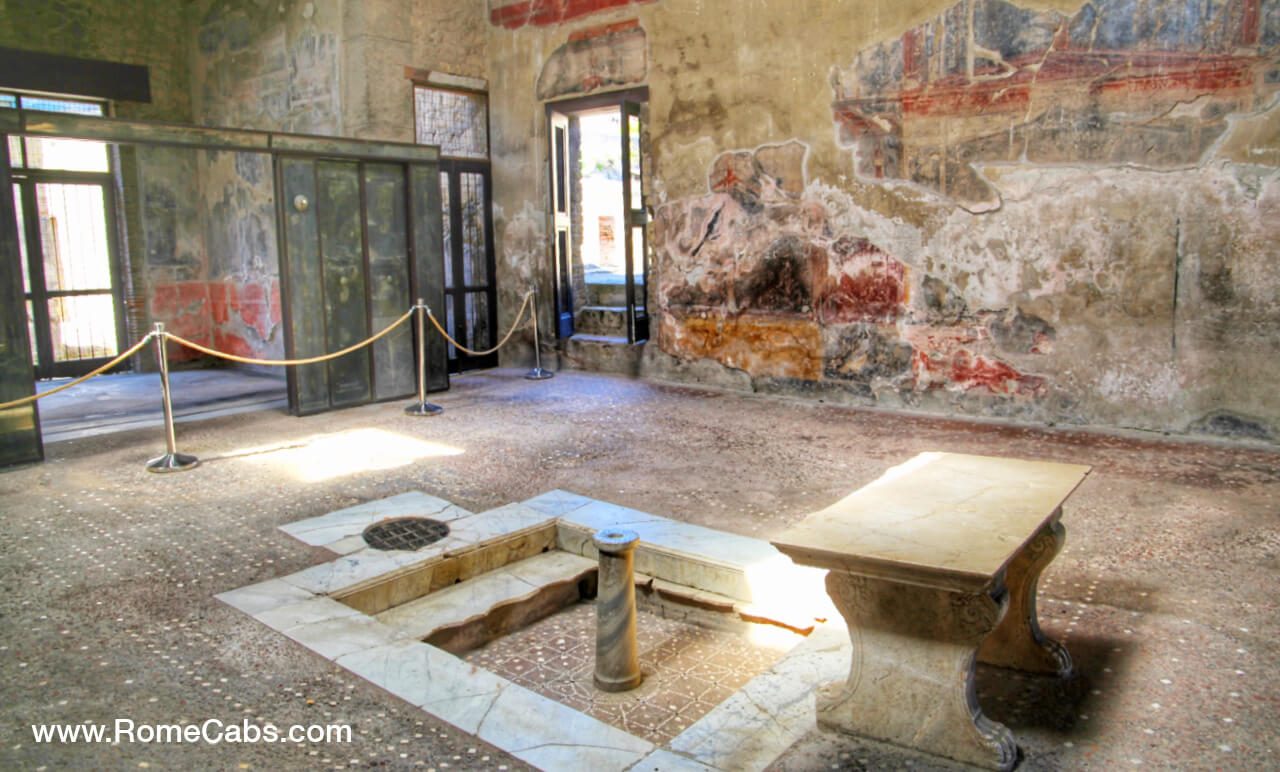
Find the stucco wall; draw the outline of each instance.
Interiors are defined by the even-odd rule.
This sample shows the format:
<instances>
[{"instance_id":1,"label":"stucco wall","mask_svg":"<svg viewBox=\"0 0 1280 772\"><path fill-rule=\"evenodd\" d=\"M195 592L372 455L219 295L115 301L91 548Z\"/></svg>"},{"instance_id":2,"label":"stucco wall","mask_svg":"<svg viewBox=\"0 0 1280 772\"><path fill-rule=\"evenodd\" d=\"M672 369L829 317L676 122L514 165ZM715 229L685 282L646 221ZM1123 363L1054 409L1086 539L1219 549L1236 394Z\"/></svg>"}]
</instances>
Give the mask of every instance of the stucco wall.
<instances>
[{"instance_id":1,"label":"stucco wall","mask_svg":"<svg viewBox=\"0 0 1280 772\"><path fill-rule=\"evenodd\" d=\"M642 83L650 87L650 202L655 268L650 290L658 330L645 355L650 372L672 376L695 372L753 388L861 404L1052 422L1280 439L1280 412L1273 385L1280 377L1280 58L1280 4L1274 0L1036 5L999 2L743 2L730 13L696 0L570 3L584 14L568 19L536 14L538 4L491 0L490 52L501 285L519 286L534 274L548 293L546 129L536 90L576 41L636 24L647 40ZM616 38L584 60L576 94L613 89L635 53Z\"/></svg>"},{"instance_id":2,"label":"stucco wall","mask_svg":"<svg viewBox=\"0 0 1280 772\"><path fill-rule=\"evenodd\" d=\"M117 115L128 118L188 122L191 118L189 51L191 38L184 4L160 0L5 0L0 6L0 46L84 58L148 66L151 91L151 103L117 102Z\"/></svg>"},{"instance_id":3,"label":"stucco wall","mask_svg":"<svg viewBox=\"0 0 1280 772\"><path fill-rule=\"evenodd\" d=\"M195 119L203 125L305 134L342 135L343 129L344 3L299 1L263 4L246 0L205 0L190 7L190 19L196 44L192 57ZM193 308L207 326L207 345L241 356L278 359L284 354L274 190L270 157L263 154L201 151L198 155L199 206L206 270L202 277L203 307Z\"/></svg>"},{"instance_id":4,"label":"stucco wall","mask_svg":"<svg viewBox=\"0 0 1280 772\"><path fill-rule=\"evenodd\" d=\"M193 62L196 119L205 125L407 142L414 140L411 72L433 69L475 77L484 77L484 23L479 8L466 9L442 0L382 0L375 2L304 0L264 4L246 0L205 0L192 10L198 47ZM223 350L262 358L283 354L279 274L270 161L254 154L202 153L200 181L208 273L206 278L213 345Z\"/></svg>"}]
</instances>

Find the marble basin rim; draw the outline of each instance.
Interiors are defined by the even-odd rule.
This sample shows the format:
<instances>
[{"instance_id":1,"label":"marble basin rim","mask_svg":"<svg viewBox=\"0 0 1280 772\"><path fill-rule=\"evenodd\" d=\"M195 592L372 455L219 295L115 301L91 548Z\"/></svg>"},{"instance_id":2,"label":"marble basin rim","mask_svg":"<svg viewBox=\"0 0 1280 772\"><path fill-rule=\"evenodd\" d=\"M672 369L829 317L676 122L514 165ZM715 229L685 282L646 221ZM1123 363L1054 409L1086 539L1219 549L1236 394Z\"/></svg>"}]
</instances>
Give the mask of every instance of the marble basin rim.
<instances>
[{"instance_id":1,"label":"marble basin rim","mask_svg":"<svg viewBox=\"0 0 1280 772\"><path fill-rule=\"evenodd\" d=\"M765 541L684 523L560 490L476 514L424 493L411 492L282 526L281 530L307 544L334 551L336 558L294 573L220 594L217 598L395 696L541 769L589 766L601 770L670 769L680 771L763 769L815 725L813 692L818 685L841 677L849 662L848 638L838 614L823 612L826 623L813 619L771 666L662 747L520 686L384 621L398 609L448 596L464 599L456 613L470 622L493 610L482 597L473 609L465 607L465 589L516 573L512 581L530 581L523 567L531 563L565 563L574 572L599 559L591 537L602 528L634 530L636 573L654 595L705 610L719 611L748 627L773 625L796 632L796 586L816 593L814 609L829 602L822 588L825 571L795 565ZM356 542L363 528L381 518L417 515L448 521L450 535L415 552L374 550ZM547 595L546 603L567 605L576 600L568 583L568 595ZM548 589L534 581L528 585L530 594ZM778 582L793 588L779 592Z\"/></svg>"}]
</instances>

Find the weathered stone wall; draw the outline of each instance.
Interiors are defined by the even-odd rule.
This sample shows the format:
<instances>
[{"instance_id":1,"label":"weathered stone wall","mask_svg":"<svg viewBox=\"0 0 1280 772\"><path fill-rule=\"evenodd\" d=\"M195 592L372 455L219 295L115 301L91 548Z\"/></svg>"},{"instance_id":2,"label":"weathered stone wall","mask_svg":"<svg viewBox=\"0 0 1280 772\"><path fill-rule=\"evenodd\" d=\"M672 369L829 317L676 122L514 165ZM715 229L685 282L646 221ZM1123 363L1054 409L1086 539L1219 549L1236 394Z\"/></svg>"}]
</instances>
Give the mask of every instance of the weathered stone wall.
<instances>
[{"instance_id":1,"label":"weathered stone wall","mask_svg":"<svg viewBox=\"0 0 1280 772\"><path fill-rule=\"evenodd\" d=\"M484 77L484 20L479 8L468 10L440 0L382 0L375 2L304 0L262 4L251 0L204 0L192 10L197 48L193 63L196 119L206 125L408 142L414 139L411 70L436 69L479 77ZM255 154L204 153L200 163L201 208L208 268L206 277L211 344L222 350L253 357L277 357L283 354L278 256L271 170L268 158Z\"/></svg>"},{"instance_id":2,"label":"weathered stone wall","mask_svg":"<svg viewBox=\"0 0 1280 772\"><path fill-rule=\"evenodd\" d=\"M488 67L486 55L487 29L484 4L480 2L459 3L452 0L414 0L411 17L412 60L417 68L476 78L488 78Z\"/></svg>"},{"instance_id":3,"label":"weathered stone wall","mask_svg":"<svg viewBox=\"0 0 1280 772\"><path fill-rule=\"evenodd\" d=\"M545 238L548 204L544 99L635 84L636 50L618 31L641 29L647 42L639 81L650 87L649 193L655 266L651 295L658 334L645 353L650 372L715 377L761 390L939 412L1280 440L1280 411L1273 397L1280 355L1280 3L1275 0L1036 2L916 2L740 3L730 15L696 0L550 3L489 0L495 182L500 210L521 215L498 221L500 287L534 274L549 293L551 266Z\"/></svg>"},{"instance_id":4,"label":"weathered stone wall","mask_svg":"<svg viewBox=\"0 0 1280 772\"><path fill-rule=\"evenodd\" d=\"M189 57L191 38L184 4L163 0L5 0L0 7L0 46L84 58L148 66L151 91L151 103L117 102L116 114L126 118L187 122L192 120Z\"/></svg>"},{"instance_id":5,"label":"weathered stone wall","mask_svg":"<svg viewBox=\"0 0 1280 772\"><path fill-rule=\"evenodd\" d=\"M340 82L340 47L343 19L341 0L260 3L249 0L203 0L192 6L191 17L196 45L192 63L196 123L237 128L310 134L336 135L341 133Z\"/></svg>"},{"instance_id":6,"label":"weathered stone wall","mask_svg":"<svg viewBox=\"0 0 1280 772\"><path fill-rule=\"evenodd\" d=\"M298 0L266 4L245 0L204 0L190 9L196 47L192 60L196 121L204 125L305 134L342 135L343 126L342 74L345 4L337 0L314 2ZM277 359L284 354L273 178L269 155L207 151L199 154L199 205L206 269L203 281L208 345L235 355Z\"/></svg>"}]
</instances>

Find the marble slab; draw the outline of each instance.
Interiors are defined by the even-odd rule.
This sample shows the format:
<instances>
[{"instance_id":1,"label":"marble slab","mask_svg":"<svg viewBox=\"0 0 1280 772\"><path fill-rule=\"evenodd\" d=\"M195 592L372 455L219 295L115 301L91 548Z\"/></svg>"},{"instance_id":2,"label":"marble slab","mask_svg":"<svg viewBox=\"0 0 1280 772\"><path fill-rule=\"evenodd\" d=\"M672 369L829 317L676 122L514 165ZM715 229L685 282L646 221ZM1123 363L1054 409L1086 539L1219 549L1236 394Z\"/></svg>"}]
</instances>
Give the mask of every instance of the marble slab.
<instances>
[{"instance_id":1,"label":"marble slab","mask_svg":"<svg viewBox=\"0 0 1280 772\"><path fill-rule=\"evenodd\" d=\"M243 587L216 595L215 598L228 605L252 616L288 605L313 598L314 594L280 579L273 579Z\"/></svg>"},{"instance_id":2,"label":"marble slab","mask_svg":"<svg viewBox=\"0 0 1280 772\"><path fill-rule=\"evenodd\" d=\"M573 769L625 770L655 750L653 744L542 696L423 642L401 640L339 657L336 663L383 689L543 770Z\"/></svg>"},{"instance_id":3,"label":"marble slab","mask_svg":"<svg viewBox=\"0 0 1280 772\"><path fill-rule=\"evenodd\" d=\"M429 712L463 730L474 734L500 691L511 685L509 681L469 663L438 648L415 640L404 639L344 655L336 660L337 664L408 702Z\"/></svg>"},{"instance_id":4,"label":"marble slab","mask_svg":"<svg viewBox=\"0 0 1280 772\"><path fill-rule=\"evenodd\" d=\"M526 506L553 517L560 517L572 511L592 503L594 500L584 496L557 489L548 492L522 502Z\"/></svg>"},{"instance_id":5,"label":"marble slab","mask_svg":"<svg viewBox=\"0 0 1280 772\"><path fill-rule=\"evenodd\" d=\"M583 557L558 551L553 551L522 560L397 606L375 615L376 619L415 638L426 638L441 628L462 623L487 613L497 606L526 597L549 585L574 579L596 568L596 563Z\"/></svg>"},{"instance_id":6,"label":"marble slab","mask_svg":"<svg viewBox=\"0 0 1280 772\"><path fill-rule=\"evenodd\" d=\"M500 691L475 732L478 737L541 769L550 770L625 770L656 749L653 744L546 697L513 684Z\"/></svg>"},{"instance_id":7,"label":"marble slab","mask_svg":"<svg viewBox=\"0 0 1280 772\"><path fill-rule=\"evenodd\" d=\"M450 524L450 538L459 543L477 544L498 536L503 536L539 526L554 521L555 517L517 502L456 520Z\"/></svg>"},{"instance_id":8,"label":"marble slab","mask_svg":"<svg viewBox=\"0 0 1280 772\"><path fill-rule=\"evenodd\" d=\"M832 612L823 584L826 571L796 564L772 545L765 541L695 525L599 501L592 501L559 516L557 544L562 549L591 558L597 557L590 538L596 531L609 527L625 528L636 532L641 540L635 552L635 571L669 582L726 596L753 605L760 615L793 620L797 617L829 618Z\"/></svg>"},{"instance_id":9,"label":"marble slab","mask_svg":"<svg viewBox=\"0 0 1280 772\"><path fill-rule=\"evenodd\" d=\"M817 726L814 690L817 685L847 678L851 654L850 636L841 621L835 620L820 626L767 671L754 679L672 740L668 747L688 758L715 769L740 771L762 770L794 743Z\"/></svg>"},{"instance_id":10,"label":"marble slab","mask_svg":"<svg viewBox=\"0 0 1280 772\"><path fill-rule=\"evenodd\" d=\"M718 772L715 768L665 749L658 749L629 769L627 772Z\"/></svg>"},{"instance_id":11,"label":"marble slab","mask_svg":"<svg viewBox=\"0 0 1280 772\"><path fill-rule=\"evenodd\" d=\"M279 526L280 530L309 545L329 547L341 543L341 548L336 551L342 554L353 551L351 538L355 537L363 547L362 531L370 525L384 519L413 516L424 517L447 522L471 515L472 513L440 498L421 492L413 491L334 511L325 515Z\"/></svg>"},{"instance_id":12,"label":"marble slab","mask_svg":"<svg viewBox=\"0 0 1280 772\"><path fill-rule=\"evenodd\" d=\"M929 452L888 470L882 477L830 507L813 514L775 539L772 543L798 563L917 584L974 592L986 587L1046 522L1059 515L1062 502L1078 487L1090 470L1090 466L948 453Z\"/></svg>"},{"instance_id":13,"label":"marble slab","mask_svg":"<svg viewBox=\"0 0 1280 772\"><path fill-rule=\"evenodd\" d=\"M367 548L283 577L283 581L318 595L334 594L377 577L383 576L402 568L426 562L441 554L451 546L460 546L465 543L447 538L417 552L394 550L386 551Z\"/></svg>"}]
</instances>

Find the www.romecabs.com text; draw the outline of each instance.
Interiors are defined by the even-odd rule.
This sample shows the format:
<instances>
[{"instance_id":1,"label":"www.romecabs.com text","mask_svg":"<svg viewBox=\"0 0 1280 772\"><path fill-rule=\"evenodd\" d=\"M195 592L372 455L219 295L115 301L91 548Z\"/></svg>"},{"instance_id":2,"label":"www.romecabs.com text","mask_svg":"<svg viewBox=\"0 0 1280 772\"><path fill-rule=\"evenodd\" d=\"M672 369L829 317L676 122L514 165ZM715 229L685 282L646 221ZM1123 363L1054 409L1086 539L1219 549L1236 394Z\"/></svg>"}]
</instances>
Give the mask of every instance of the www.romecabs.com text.
<instances>
[{"instance_id":1,"label":"www.romecabs.com text","mask_svg":"<svg viewBox=\"0 0 1280 772\"><path fill-rule=\"evenodd\" d=\"M113 724L31 724L35 743L143 743L203 743L213 745L224 743L296 743L351 743L352 732L350 725L292 725L282 728L270 723L260 725L247 719L237 723L230 723L214 718L197 723L171 724L140 724L126 718L116 718Z\"/></svg>"}]
</instances>

